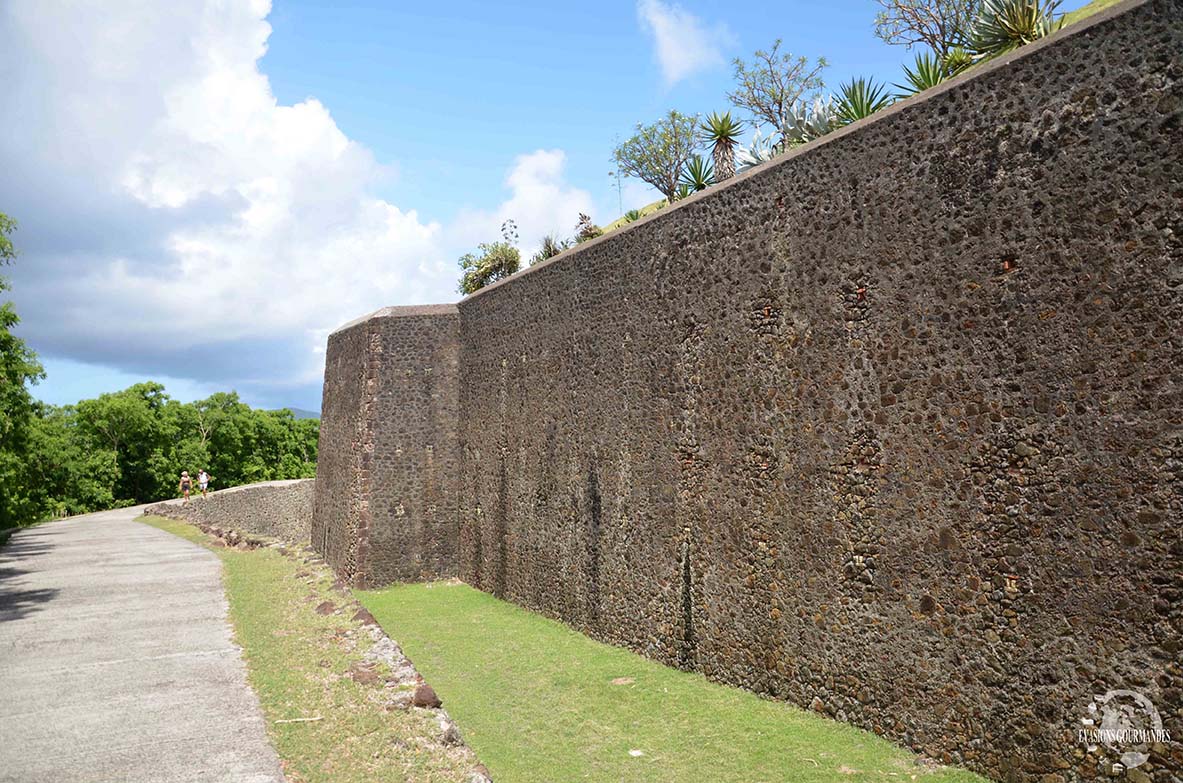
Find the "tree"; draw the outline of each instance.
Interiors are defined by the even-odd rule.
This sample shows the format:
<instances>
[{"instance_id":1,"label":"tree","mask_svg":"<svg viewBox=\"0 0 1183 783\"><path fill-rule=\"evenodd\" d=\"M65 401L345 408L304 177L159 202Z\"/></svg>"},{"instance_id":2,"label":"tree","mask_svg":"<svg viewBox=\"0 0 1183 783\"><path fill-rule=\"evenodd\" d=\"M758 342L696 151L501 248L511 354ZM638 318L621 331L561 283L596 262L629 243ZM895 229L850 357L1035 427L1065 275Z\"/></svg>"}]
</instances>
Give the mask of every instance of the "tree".
<instances>
[{"instance_id":1,"label":"tree","mask_svg":"<svg viewBox=\"0 0 1183 783\"><path fill-rule=\"evenodd\" d=\"M790 143L789 119L791 108L801 100L816 96L824 86L821 73L828 64L824 58L819 58L811 65L806 57L797 57L788 52L780 53L782 41L777 39L770 51L757 50L750 65L737 57L733 62L736 89L726 95L733 105L750 113L756 125L770 125L780 134L782 146Z\"/></svg>"},{"instance_id":2,"label":"tree","mask_svg":"<svg viewBox=\"0 0 1183 783\"><path fill-rule=\"evenodd\" d=\"M518 237L516 226L512 220L507 220L502 225L502 242L483 243L478 246L479 254L467 253L458 260L463 271L459 286L460 293L470 294L500 279L511 275L519 270L521 263L520 253L516 245Z\"/></svg>"},{"instance_id":3,"label":"tree","mask_svg":"<svg viewBox=\"0 0 1183 783\"><path fill-rule=\"evenodd\" d=\"M44 377L44 372L33 351L11 332L20 321L11 301L0 304L0 529L21 523L32 510L27 492L29 476L24 456L27 451L31 425L36 417L36 404L27 386ZM15 230L16 222L0 212L0 265L10 264L17 254L10 236ZM6 279L0 275L0 294L10 289Z\"/></svg>"},{"instance_id":4,"label":"tree","mask_svg":"<svg viewBox=\"0 0 1183 783\"><path fill-rule=\"evenodd\" d=\"M617 147L612 156L622 174L649 183L672 202L676 199L683 169L696 150L698 118L672 110L664 118L650 125L637 124L636 134Z\"/></svg>"},{"instance_id":5,"label":"tree","mask_svg":"<svg viewBox=\"0 0 1183 783\"><path fill-rule=\"evenodd\" d=\"M955 48L969 48L973 24L982 6L983 0L877 0L883 9L878 14L875 21L875 34L886 43L894 45L903 45L909 48L917 44L928 46L942 62Z\"/></svg>"},{"instance_id":6,"label":"tree","mask_svg":"<svg viewBox=\"0 0 1183 783\"><path fill-rule=\"evenodd\" d=\"M717 113L710 114L700 127L703 141L710 145L714 164L714 175L716 180L721 182L734 176L736 171L735 148L744 129L743 123L732 118L730 112L726 112L721 115Z\"/></svg>"}]
</instances>

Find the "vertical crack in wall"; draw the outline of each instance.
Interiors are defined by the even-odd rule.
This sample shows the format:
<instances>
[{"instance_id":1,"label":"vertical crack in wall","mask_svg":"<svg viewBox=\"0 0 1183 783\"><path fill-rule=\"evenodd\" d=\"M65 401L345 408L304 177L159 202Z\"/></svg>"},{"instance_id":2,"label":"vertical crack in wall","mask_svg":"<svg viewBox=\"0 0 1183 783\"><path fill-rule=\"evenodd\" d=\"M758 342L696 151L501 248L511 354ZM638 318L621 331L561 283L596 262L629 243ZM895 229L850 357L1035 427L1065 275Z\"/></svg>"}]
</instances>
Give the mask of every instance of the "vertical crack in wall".
<instances>
[{"instance_id":1,"label":"vertical crack in wall","mask_svg":"<svg viewBox=\"0 0 1183 783\"><path fill-rule=\"evenodd\" d=\"M688 314L682 324L684 331L680 346L677 367L682 399L680 429L676 443L676 456L680 467L677 516L682 524L682 533L677 545L679 549L677 582L679 586L677 612L678 637L675 641L678 666L692 669L697 659L697 641L694 619L696 608L693 589L694 553L693 543L704 515L708 467L698 435L699 401L702 395L701 355L707 327Z\"/></svg>"},{"instance_id":2,"label":"vertical crack in wall","mask_svg":"<svg viewBox=\"0 0 1183 783\"><path fill-rule=\"evenodd\" d=\"M494 521L495 526L496 558L494 568L494 594L500 598L504 598L506 594L507 576L508 544L507 519L509 511L509 497L507 456L504 450L499 454L498 475L497 506Z\"/></svg>"},{"instance_id":3,"label":"vertical crack in wall","mask_svg":"<svg viewBox=\"0 0 1183 783\"><path fill-rule=\"evenodd\" d=\"M600 618L600 560L602 509L602 501L596 464L591 456L587 482L587 520L586 543L587 593L587 605L586 609L589 627L599 630Z\"/></svg>"},{"instance_id":4,"label":"vertical crack in wall","mask_svg":"<svg viewBox=\"0 0 1183 783\"><path fill-rule=\"evenodd\" d=\"M679 568L680 574L680 636L677 649L678 668L689 670L695 667L697 656L697 643L694 624L694 601L692 559L693 553L688 529L687 537L682 540L680 548Z\"/></svg>"}]
</instances>

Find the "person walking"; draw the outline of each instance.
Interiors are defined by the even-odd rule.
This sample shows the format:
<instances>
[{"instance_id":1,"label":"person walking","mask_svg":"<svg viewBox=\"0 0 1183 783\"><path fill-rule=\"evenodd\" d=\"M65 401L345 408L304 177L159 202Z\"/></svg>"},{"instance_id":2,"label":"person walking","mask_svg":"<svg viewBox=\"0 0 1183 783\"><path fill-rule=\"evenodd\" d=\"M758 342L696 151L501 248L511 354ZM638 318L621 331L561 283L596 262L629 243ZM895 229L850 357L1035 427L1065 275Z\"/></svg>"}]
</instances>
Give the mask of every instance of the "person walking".
<instances>
[{"instance_id":1,"label":"person walking","mask_svg":"<svg viewBox=\"0 0 1183 783\"><path fill-rule=\"evenodd\" d=\"M210 481L210 477L206 470L203 468L199 470L197 478L199 488L204 499L207 497L207 492Z\"/></svg>"},{"instance_id":2,"label":"person walking","mask_svg":"<svg viewBox=\"0 0 1183 783\"><path fill-rule=\"evenodd\" d=\"M179 488L183 496L183 502L187 503L189 499L191 487L191 480L187 470L183 470L180 477Z\"/></svg>"}]
</instances>

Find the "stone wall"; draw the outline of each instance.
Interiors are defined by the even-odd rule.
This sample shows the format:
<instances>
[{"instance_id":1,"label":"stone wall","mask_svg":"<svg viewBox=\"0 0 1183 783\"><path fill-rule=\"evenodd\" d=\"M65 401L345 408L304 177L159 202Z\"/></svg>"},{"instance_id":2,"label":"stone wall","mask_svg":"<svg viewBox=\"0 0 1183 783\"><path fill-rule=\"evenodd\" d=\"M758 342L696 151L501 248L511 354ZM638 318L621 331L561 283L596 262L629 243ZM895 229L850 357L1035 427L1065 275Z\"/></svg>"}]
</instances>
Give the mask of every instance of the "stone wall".
<instances>
[{"instance_id":1,"label":"stone wall","mask_svg":"<svg viewBox=\"0 0 1183 783\"><path fill-rule=\"evenodd\" d=\"M181 519L197 524L233 529L241 533L272 537L299 545L307 545L309 538L315 481L311 479L267 482L231 488L210 493L204 498L197 492L188 503L169 501L147 507L144 513Z\"/></svg>"},{"instance_id":2,"label":"stone wall","mask_svg":"<svg viewBox=\"0 0 1183 783\"><path fill-rule=\"evenodd\" d=\"M1183 338L1183 1L1153 0L1123 5L626 228L486 289L459 304L459 569L467 582L648 656L866 727L945 762L964 765L1003 780L1077 780L1102 773L1100 757L1086 755L1075 734L1094 694L1133 688L1153 700L1170 732L1183 739L1183 536ZM339 462L393 454L404 420L362 413L364 437L325 434L359 410L352 389L378 358L384 368L366 382L403 384L404 373L436 362L439 332L425 321L415 354L396 358L359 336L330 340L320 455L339 483ZM1138 773L1175 781L1183 764L1179 744L1158 749ZM422 397L406 413L422 416Z\"/></svg>"},{"instance_id":3,"label":"stone wall","mask_svg":"<svg viewBox=\"0 0 1183 783\"><path fill-rule=\"evenodd\" d=\"M328 342L319 444L318 483L312 532L312 545L349 583L360 586L434 578L456 574L457 509L456 500L459 319L455 305L384 309L334 331Z\"/></svg>"}]
</instances>

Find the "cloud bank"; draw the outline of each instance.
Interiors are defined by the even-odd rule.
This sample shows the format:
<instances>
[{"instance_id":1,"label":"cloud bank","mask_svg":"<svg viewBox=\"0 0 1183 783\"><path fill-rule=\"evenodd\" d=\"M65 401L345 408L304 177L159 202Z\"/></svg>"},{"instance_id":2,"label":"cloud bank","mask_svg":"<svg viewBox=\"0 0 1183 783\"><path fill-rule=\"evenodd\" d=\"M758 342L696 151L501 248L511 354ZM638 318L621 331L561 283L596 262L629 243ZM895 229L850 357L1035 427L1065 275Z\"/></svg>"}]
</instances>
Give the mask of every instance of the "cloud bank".
<instances>
[{"instance_id":1,"label":"cloud bank","mask_svg":"<svg viewBox=\"0 0 1183 783\"><path fill-rule=\"evenodd\" d=\"M327 107L314 98L281 106L259 66L270 33L268 0L172 0L168 3L63 2L8 0L0 10L0 102L10 120L0 138L0 210L18 218L20 257L12 270L22 335L42 354L135 372L156 373L236 388L257 399L305 404L318 400L325 337L336 325L383 305L455 300L457 236L492 240L502 214L516 218L525 239L549 231L559 209L587 209L588 195L563 183L563 152L542 150L518 159L509 176L510 200L493 210L466 212L456 230L372 195L377 185L389 181L393 171L338 128Z\"/></svg>"}]
</instances>

